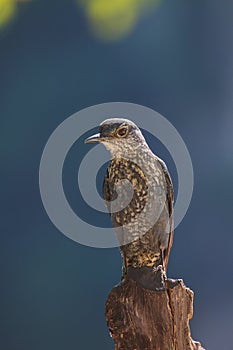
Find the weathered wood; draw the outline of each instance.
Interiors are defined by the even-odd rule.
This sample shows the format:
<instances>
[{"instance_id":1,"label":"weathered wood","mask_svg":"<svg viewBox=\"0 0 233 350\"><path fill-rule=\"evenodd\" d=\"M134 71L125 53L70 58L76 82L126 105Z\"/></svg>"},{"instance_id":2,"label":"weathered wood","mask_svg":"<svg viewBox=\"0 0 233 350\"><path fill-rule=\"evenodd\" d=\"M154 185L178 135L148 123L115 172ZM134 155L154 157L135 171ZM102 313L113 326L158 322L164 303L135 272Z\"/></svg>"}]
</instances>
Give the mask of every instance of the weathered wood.
<instances>
[{"instance_id":1,"label":"weathered wood","mask_svg":"<svg viewBox=\"0 0 233 350\"><path fill-rule=\"evenodd\" d=\"M152 288L146 289L143 285L144 281L134 272L128 274L127 280L123 283L113 288L108 297L106 304L106 309L105 314L108 327L115 344L115 350L204 350L199 343L192 340L190 334L189 321L192 317L193 313L193 293L190 289L186 288L182 280L164 280L164 285L160 283L160 288ZM147 270L146 274L144 270L138 273L142 276L153 276L152 272ZM145 284L148 286L148 279Z\"/></svg>"}]
</instances>

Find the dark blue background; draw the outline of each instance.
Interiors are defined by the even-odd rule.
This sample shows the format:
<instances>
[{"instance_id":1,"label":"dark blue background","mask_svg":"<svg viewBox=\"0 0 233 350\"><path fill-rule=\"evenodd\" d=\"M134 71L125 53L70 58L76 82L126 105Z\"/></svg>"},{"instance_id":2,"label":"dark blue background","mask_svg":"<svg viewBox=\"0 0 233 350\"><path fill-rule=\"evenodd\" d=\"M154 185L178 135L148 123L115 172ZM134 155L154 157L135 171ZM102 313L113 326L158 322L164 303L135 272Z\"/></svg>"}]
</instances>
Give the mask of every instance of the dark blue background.
<instances>
[{"instance_id":1,"label":"dark blue background","mask_svg":"<svg viewBox=\"0 0 233 350\"><path fill-rule=\"evenodd\" d=\"M225 0L187 1L162 0L158 8L145 15L130 34L116 41L103 41L90 31L83 11L71 0L37 0L19 5L19 11L15 20L0 33L1 197L1 233L0 256L1 279L0 300L0 349L15 350L114 349L104 321L104 304L108 293L114 284L119 283L121 272L121 259L117 249L96 249L82 246L68 239L57 230L49 220L40 199L38 180L39 163L43 148L52 131L66 118L80 109L103 102L124 101L145 105L163 114L177 129L182 136L190 152L194 166L195 184L192 203L184 220L176 230L169 268L169 276L183 278L186 284L195 291L195 312L191 325L193 338L200 340L208 350L233 350L233 219L232 189L233 167L233 3ZM63 178L68 181L67 191L72 196L71 201L75 204L76 183L71 181L75 170L71 166L79 155L74 153ZM152 147L164 159L175 179L175 171L171 160L163 148L153 143Z\"/></svg>"}]
</instances>

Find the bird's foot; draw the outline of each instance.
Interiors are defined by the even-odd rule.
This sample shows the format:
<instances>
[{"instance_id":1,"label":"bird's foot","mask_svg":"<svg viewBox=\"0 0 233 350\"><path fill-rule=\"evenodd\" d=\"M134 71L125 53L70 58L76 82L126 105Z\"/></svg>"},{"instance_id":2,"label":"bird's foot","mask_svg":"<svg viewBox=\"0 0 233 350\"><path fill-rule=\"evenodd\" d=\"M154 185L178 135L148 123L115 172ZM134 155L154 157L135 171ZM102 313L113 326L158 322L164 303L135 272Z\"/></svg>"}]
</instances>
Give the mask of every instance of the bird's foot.
<instances>
[{"instance_id":1,"label":"bird's foot","mask_svg":"<svg viewBox=\"0 0 233 350\"><path fill-rule=\"evenodd\" d=\"M163 291L166 290L164 274L163 267L162 269L158 268L154 273L152 267L143 266L138 268L129 267L127 272L126 281L130 280L131 279L135 281L139 284L144 288L151 290L159 291ZM120 285L124 284L123 280Z\"/></svg>"},{"instance_id":2,"label":"bird's foot","mask_svg":"<svg viewBox=\"0 0 233 350\"><path fill-rule=\"evenodd\" d=\"M159 265L157 266L153 266L153 272L155 272L155 273L159 271L163 272L162 271L165 273L163 265Z\"/></svg>"},{"instance_id":3,"label":"bird's foot","mask_svg":"<svg viewBox=\"0 0 233 350\"><path fill-rule=\"evenodd\" d=\"M168 289L171 289L179 285L182 285L183 284L183 280L181 279L172 279L168 278L170 279L166 279L166 285Z\"/></svg>"},{"instance_id":4,"label":"bird's foot","mask_svg":"<svg viewBox=\"0 0 233 350\"><path fill-rule=\"evenodd\" d=\"M166 274L163 266L162 265L158 265L153 267L153 273L155 274L155 278L156 284L155 290L160 291L164 291L166 288L165 282L166 280Z\"/></svg>"}]
</instances>

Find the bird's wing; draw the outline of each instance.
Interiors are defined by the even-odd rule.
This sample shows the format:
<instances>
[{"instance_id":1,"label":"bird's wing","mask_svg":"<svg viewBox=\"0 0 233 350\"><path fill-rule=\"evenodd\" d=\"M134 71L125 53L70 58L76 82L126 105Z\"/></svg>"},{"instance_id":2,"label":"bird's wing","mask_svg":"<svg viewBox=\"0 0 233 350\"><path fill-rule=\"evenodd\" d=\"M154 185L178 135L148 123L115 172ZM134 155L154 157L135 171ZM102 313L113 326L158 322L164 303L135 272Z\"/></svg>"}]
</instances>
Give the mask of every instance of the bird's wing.
<instances>
[{"instance_id":1,"label":"bird's wing","mask_svg":"<svg viewBox=\"0 0 233 350\"><path fill-rule=\"evenodd\" d=\"M157 157L157 159L160 164L163 171L166 183L167 188L166 199L168 209L169 219L169 236L167 248L166 249L165 248L163 254L165 271L167 267L170 251L172 246L173 238L173 229L174 223L173 212L173 208L174 194L172 182L171 178L167 169L166 165L161 159Z\"/></svg>"}]
</instances>

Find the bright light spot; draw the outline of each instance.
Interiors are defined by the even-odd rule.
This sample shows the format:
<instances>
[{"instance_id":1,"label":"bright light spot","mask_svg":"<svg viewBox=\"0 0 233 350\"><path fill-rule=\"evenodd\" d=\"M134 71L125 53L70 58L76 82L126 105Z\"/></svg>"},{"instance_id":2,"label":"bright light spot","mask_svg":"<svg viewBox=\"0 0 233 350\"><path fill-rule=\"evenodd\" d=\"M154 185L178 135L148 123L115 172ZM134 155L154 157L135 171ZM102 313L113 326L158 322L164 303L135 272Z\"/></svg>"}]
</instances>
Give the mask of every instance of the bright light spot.
<instances>
[{"instance_id":1,"label":"bright light spot","mask_svg":"<svg viewBox=\"0 0 233 350\"><path fill-rule=\"evenodd\" d=\"M9 23L14 17L16 13L16 2L13 0L0 0L0 29Z\"/></svg>"},{"instance_id":2,"label":"bright light spot","mask_svg":"<svg viewBox=\"0 0 233 350\"><path fill-rule=\"evenodd\" d=\"M125 36L131 32L135 27L140 17L152 6L158 3L158 0L89 0L76 0L83 7L88 20L90 26L95 35L105 40L116 40L121 38Z\"/></svg>"},{"instance_id":3,"label":"bright light spot","mask_svg":"<svg viewBox=\"0 0 233 350\"><path fill-rule=\"evenodd\" d=\"M104 38L108 38L121 37L125 33L129 32L134 25L137 18L137 8L134 4L134 0L116 0L112 1L106 0L95 0L91 1L87 9L88 18L96 34Z\"/></svg>"}]
</instances>

